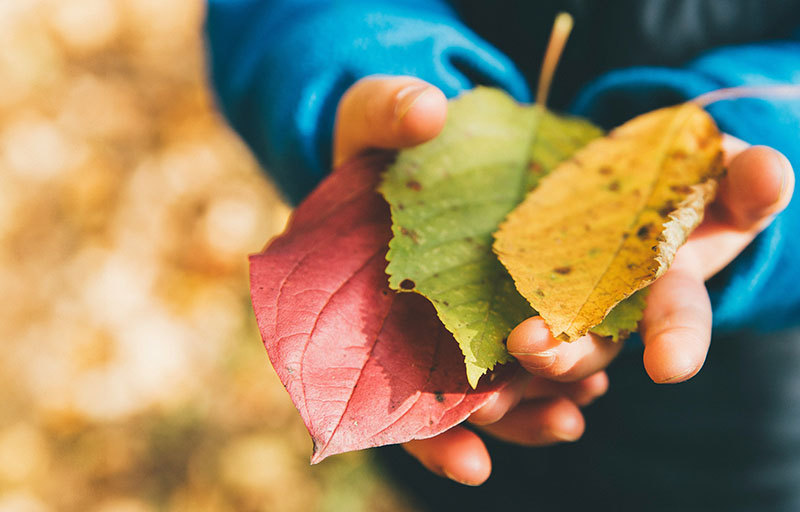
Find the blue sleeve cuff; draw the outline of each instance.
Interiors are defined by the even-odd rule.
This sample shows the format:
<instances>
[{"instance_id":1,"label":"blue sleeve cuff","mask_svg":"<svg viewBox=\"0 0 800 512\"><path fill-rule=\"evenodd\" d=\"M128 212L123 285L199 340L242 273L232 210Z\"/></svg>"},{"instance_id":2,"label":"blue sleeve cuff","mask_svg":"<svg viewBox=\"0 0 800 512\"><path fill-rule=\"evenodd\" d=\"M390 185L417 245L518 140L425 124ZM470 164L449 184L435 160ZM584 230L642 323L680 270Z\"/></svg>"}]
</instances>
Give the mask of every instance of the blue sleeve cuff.
<instances>
[{"instance_id":1,"label":"blue sleeve cuff","mask_svg":"<svg viewBox=\"0 0 800 512\"><path fill-rule=\"evenodd\" d=\"M449 98L479 83L503 87L521 102L531 98L525 80L510 60L481 39L457 20L449 6L443 1L430 0L324 2L309 0L255 2L251 0L211 0L207 25L212 61L212 75L223 111L254 152L290 202L298 203L329 170L332 134L336 107L343 92L358 79L372 74L413 75L438 86Z\"/></svg>"},{"instance_id":2,"label":"blue sleeve cuff","mask_svg":"<svg viewBox=\"0 0 800 512\"><path fill-rule=\"evenodd\" d=\"M586 87L573 105L572 112L590 117L606 127L618 125L634 116L653 109L685 101L712 90L743 85L800 84L800 42L782 42L777 43L724 48L710 52L681 69L653 68L635 68L609 73ZM734 262L708 283L713 305L715 329L724 330L747 328L762 330L778 329L800 324L800 204L795 200ZM741 99L733 101L723 101L710 105L708 109L722 130L753 144L768 145L784 153L796 169L800 169L800 100L760 99Z\"/></svg>"}]
</instances>

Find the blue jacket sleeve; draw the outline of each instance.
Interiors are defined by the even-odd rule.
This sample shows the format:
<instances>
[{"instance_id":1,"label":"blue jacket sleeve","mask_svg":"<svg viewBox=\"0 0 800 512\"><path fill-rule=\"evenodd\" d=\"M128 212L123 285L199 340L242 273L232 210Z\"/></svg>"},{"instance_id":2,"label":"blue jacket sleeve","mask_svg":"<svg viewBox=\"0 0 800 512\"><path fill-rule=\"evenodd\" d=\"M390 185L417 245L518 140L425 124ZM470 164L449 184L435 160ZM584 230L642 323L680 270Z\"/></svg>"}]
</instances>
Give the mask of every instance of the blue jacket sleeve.
<instances>
[{"instance_id":1,"label":"blue jacket sleeve","mask_svg":"<svg viewBox=\"0 0 800 512\"><path fill-rule=\"evenodd\" d=\"M249 145L291 203L299 202L329 170L332 133L336 106L341 95L354 81L371 74L410 74L431 82L451 97L477 83L490 84L505 88L520 101L528 101L529 94L525 80L508 59L460 23L448 5L442 0L345 0L334 2L319 0L210 0L206 27L211 57L212 77L223 112Z\"/></svg>"},{"instance_id":2,"label":"blue jacket sleeve","mask_svg":"<svg viewBox=\"0 0 800 512\"><path fill-rule=\"evenodd\" d=\"M687 100L709 91L731 86L800 83L800 32L797 40L723 48L701 56L683 69L635 68L609 73L586 87L574 104L573 112L591 117L607 126L614 126L635 115L659 107ZM717 277L708 283L714 309L714 324L716 329L752 328L762 330L783 328L800 324L800 201L795 200L748 248ZM753 144L763 144L776 148L787 156L796 170L800 169L800 100L754 99L740 99L712 104L708 109L722 130Z\"/></svg>"}]
</instances>

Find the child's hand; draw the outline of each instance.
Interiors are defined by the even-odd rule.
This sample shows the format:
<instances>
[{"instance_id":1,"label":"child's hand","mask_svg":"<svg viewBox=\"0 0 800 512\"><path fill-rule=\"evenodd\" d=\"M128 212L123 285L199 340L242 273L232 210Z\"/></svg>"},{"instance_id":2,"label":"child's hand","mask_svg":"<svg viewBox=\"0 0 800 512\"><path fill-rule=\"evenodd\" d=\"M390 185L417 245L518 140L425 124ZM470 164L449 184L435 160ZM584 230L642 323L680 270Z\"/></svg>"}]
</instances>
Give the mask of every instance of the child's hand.
<instances>
[{"instance_id":1,"label":"child's hand","mask_svg":"<svg viewBox=\"0 0 800 512\"><path fill-rule=\"evenodd\" d=\"M723 143L728 172L704 220L677 254L672 266L652 287L640 329L645 346L643 366L656 383L678 383L695 376L704 363L711 337L711 308L704 282L730 262L770 223L773 216L788 205L794 186L794 174L786 157L768 147L752 147L727 135ZM507 347L525 369L497 398L472 415L470 421L499 438L525 445L543 445L577 439L583 433L584 423L579 407L604 393L609 383L603 371L623 345L589 335L567 344L554 339L540 317L533 317L519 324L508 337ZM416 145L437 136L444 124L448 104L440 90L417 79L406 77L372 77L356 83L340 101L334 140L334 165L338 165L368 147L394 149ZM486 448L476 434L460 425L436 437L407 443L404 448L432 471L466 484L480 485L489 475L492 466Z\"/></svg>"},{"instance_id":2,"label":"child's hand","mask_svg":"<svg viewBox=\"0 0 800 512\"><path fill-rule=\"evenodd\" d=\"M650 377L657 383L673 383L685 381L695 375L703 365L710 341L711 329L711 308L704 282L733 260L790 200L794 185L794 175L787 159L775 150L765 147L752 147L733 137L725 136L723 144L728 175L721 181L717 197L707 210L705 219L679 250L671 268L652 285L640 330L645 345L644 365ZM531 318L517 326L508 338L508 349L532 374L560 381L569 381L582 378L606 367L620 349L617 345L592 336L586 336L572 343L563 343L553 338L540 318Z\"/></svg>"},{"instance_id":3,"label":"child's hand","mask_svg":"<svg viewBox=\"0 0 800 512\"><path fill-rule=\"evenodd\" d=\"M370 148L397 149L415 146L436 137L444 126L447 113L447 99L439 89L419 79L410 77L388 77L376 76L363 79L356 83L343 95L338 107L333 145L333 165L334 169L362 151Z\"/></svg>"}]
</instances>

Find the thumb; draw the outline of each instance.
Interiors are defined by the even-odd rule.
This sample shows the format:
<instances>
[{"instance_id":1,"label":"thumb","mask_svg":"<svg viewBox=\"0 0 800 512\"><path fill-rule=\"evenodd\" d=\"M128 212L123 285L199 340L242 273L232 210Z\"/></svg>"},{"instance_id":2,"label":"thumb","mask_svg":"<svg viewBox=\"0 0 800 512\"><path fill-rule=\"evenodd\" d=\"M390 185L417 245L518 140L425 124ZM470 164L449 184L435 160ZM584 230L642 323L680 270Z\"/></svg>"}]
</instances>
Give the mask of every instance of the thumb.
<instances>
[{"instance_id":1,"label":"thumb","mask_svg":"<svg viewBox=\"0 0 800 512\"><path fill-rule=\"evenodd\" d=\"M791 163L783 154L771 148L763 146L753 146L742 151L735 156L728 166L728 176L720 182L718 207L721 211L713 212L740 230L759 230L769 221L769 217L785 208L791 199L794 183L794 175Z\"/></svg>"},{"instance_id":2,"label":"thumb","mask_svg":"<svg viewBox=\"0 0 800 512\"><path fill-rule=\"evenodd\" d=\"M333 162L335 168L362 151L370 148L397 149L413 146L434 138L443 128L447 111L447 100L439 89L419 79L411 77L392 77L374 76L358 81L346 91L339 103L336 118L333 147Z\"/></svg>"}]
</instances>

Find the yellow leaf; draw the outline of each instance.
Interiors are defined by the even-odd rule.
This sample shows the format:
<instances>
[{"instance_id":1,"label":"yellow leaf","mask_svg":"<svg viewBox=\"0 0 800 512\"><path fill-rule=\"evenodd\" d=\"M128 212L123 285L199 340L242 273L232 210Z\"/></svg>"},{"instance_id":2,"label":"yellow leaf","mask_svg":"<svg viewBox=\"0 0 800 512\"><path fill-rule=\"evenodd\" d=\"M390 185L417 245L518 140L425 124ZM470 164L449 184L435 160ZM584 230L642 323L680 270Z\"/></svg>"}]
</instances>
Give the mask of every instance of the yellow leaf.
<instances>
[{"instance_id":1,"label":"yellow leaf","mask_svg":"<svg viewBox=\"0 0 800 512\"><path fill-rule=\"evenodd\" d=\"M494 250L513 278L519 291L547 322L556 337L570 342L601 322L614 305L652 282L668 268L678 248L702 219L705 205L712 199L716 190L716 180L722 173L720 133L710 116L696 104L688 103L647 113L631 120L600 139L593 141L556 169L509 215L496 234Z\"/></svg>"}]
</instances>

